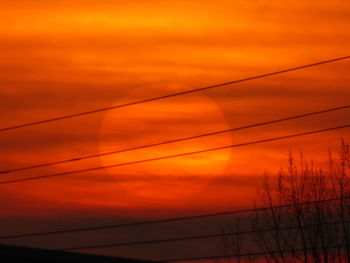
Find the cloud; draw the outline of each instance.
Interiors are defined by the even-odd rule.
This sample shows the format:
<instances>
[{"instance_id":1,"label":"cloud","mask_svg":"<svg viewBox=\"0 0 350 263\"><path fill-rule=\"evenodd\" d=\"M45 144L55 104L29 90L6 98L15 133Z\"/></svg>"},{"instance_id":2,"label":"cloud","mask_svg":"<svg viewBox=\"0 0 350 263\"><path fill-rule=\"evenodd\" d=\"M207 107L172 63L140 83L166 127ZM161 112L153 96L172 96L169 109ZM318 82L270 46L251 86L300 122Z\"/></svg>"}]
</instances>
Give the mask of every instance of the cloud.
<instances>
[{"instance_id":1,"label":"cloud","mask_svg":"<svg viewBox=\"0 0 350 263\"><path fill-rule=\"evenodd\" d=\"M0 2L2 25L0 32L0 103L2 127L113 105L117 102L175 92L176 88L164 85L157 90L146 84L163 83L179 83L185 89L197 88L340 56L347 55L349 43L348 14L350 6L346 0L301 2L293 1L196 1L117 1L73 1L63 0L54 5L44 0ZM177 162L162 162L87 173L3 186L0 193L3 230L20 228L24 232L39 228L46 229L114 222L121 222L138 219L203 213L249 206L265 171L273 174L285 162L289 149L301 151L322 163L330 146L339 139L340 131L331 133L245 147L182 159ZM152 106L128 108L131 112L115 111L116 117L123 117L124 121L110 124L112 128L105 131L107 146L114 149L192 135L304 113L348 103L348 60L315 68L212 90L200 94L213 104L204 103L195 97L163 101ZM1 169L9 168L97 153L102 139L100 131L107 114L99 114L1 134L0 143ZM225 137L216 137L139 152L115 156L108 162L113 163L219 145L233 144L347 123L348 111L311 118L237 132ZM83 241L94 243L97 239L114 241L115 237L142 238L156 238L155 234L168 235L198 233L205 229L215 231L221 220L211 222L149 228L138 233L121 234L117 232L71 236L72 244ZM5 179L61 172L104 165L103 160L96 159L7 175ZM65 244L65 237L49 241L45 239L30 240L31 245L57 247ZM210 166L214 163L225 164L219 176L214 177ZM129 249L115 252L104 250L99 252L116 255L135 255ZM204 162L202 169L186 170L193 164ZM136 252L148 256L153 253L147 248ZM165 247L157 250L171 256L171 249ZM130 94L140 87L144 89L137 97ZM179 196L186 186L191 194ZM218 115L213 114L211 105L215 105ZM193 244L185 247L193 252ZM179 251L184 248L177 247L172 251ZM202 248L214 246L206 243ZM148 196L141 195L144 190Z\"/></svg>"}]
</instances>

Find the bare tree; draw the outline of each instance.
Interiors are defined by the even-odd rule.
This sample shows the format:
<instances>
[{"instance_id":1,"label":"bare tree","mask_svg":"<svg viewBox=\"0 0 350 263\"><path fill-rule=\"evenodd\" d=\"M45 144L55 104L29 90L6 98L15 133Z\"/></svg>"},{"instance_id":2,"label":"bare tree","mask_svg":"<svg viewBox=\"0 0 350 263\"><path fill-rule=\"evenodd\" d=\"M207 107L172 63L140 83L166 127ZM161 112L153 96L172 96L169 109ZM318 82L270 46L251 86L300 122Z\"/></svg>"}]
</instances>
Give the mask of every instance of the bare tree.
<instances>
[{"instance_id":1,"label":"bare tree","mask_svg":"<svg viewBox=\"0 0 350 263\"><path fill-rule=\"evenodd\" d=\"M239 218L236 218L232 223L228 224L227 229L228 230L224 229L222 231L222 249L223 255L232 255L226 257L226 261L230 262L234 259L237 263L241 263L242 261L242 254L243 246L245 242L245 240L244 236L240 233L242 230L241 222ZM237 235L230 236L228 235L231 233L235 233Z\"/></svg>"},{"instance_id":2,"label":"bare tree","mask_svg":"<svg viewBox=\"0 0 350 263\"><path fill-rule=\"evenodd\" d=\"M250 247L256 251L242 251L242 246L237 246L240 240L231 240L231 249L236 255L239 247L239 255L253 253L263 255L266 261L270 263L295 263L299 262L308 263L314 262L327 263L350 262L350 155L349 144L343 139L337 157L333 157L330 152L327 167L318 167L311 161L306 161L302 153L297 160L290 152L288 165L275 176L266 175L264 183L260 190L255 202L256 207L267 207L263 210L257 209L251 219L251 227L255 234L250 241ZM237 222L234 222L235 230L239 231ZM240 258L235 258L240 263Z\"/></svg>"}]
</instances>

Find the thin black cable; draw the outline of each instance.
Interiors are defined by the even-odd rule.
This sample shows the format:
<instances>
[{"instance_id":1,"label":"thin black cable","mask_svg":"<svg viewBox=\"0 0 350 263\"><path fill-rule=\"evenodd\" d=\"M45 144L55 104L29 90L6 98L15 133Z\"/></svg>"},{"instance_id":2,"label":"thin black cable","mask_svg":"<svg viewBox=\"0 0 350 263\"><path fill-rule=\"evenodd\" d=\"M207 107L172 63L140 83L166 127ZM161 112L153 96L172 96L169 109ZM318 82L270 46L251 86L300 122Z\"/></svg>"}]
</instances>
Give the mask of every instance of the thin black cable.
<instances>
[{"instance_id":1,"label":"thin black cable","mask_svg":"<svg viewBox=\"0 0 350 263\"><path fill-rule=\"evenodd\" d=\"M232 145L223 146L201 150L171 155L159 157L140 160L114 164L113 165L103 166L96 167L78 170L53 174L44 175L31 177L26 178L14 179L6 181L1 181L0 184L1 185L30 181L69 175L86 172L94 171L98 170L118 167L131 165L143 163L163 160L198 154L232 148L236 148L251 145L269 142L291 138L303 136L320 133L346 128L350 127L350 124L345 125L323 129L283 136L260 140L244 143Z\"/></svg>"},{"instance_id":2,"label":"thin black cable","mask_svg":"<svg viewBox=\"0 0 350 263\"><path fill-rule=\"evenodd\" d=\"M171 259L162 260L162 262L170 262L189 261L193 261L215 259L223 258L244 257L252 257L263 256L272 254L291 253L302 252L314 250L320 250L324 248L320 247L319 248L315 248L303 249L305 248L286 250L282 250L278 251L278 250L274 251L258 252L253 253L237 254L231 254L212 256L192 257L183 258ZM335 249L344 247L344 248L348 246L343 245L339 245L337 246L332 246L328 248L331 249Z\"/></svg>"},{"instance_id":3,"label":"thin black cable","mask_svg":"<svg viewBox=\"0 0 350 263\"><path fill-rule=\"evenodd\" d=\"M8 127L0 128L0 132L3 132L31 126L44 124L46 123L68 119L97 113L126 107L139 104L146 103L169 98L178 96L202 91L225 86L244 82L267 77L280 74L303 69L307 68L321 65L331 63L338 61L345 60L350 58L350 56L341 57L300 66L282 70L264 74L258 75L237 80L200 88L185 91L166 95L162 96L156 97L140 100L114 106L101 108L83 112L67 115L57 117L39 121L25 123Z\"/></svg>"},{"instance_id":4,"label":"thin black cable","mask_svg":"<svg viewBox=\"0 0 350 263\"><path fill-rule=\"evenodd\" d=\"M154 224L175 222L182 221L193 220L212 217L231 215L238 214L263 211L270 209L286 208L295 206L296 205L305 205L317 203L323 203L337 201L341 198L331 198L333 199L328 199L313 201L304 202L295 204L281 205L277 206L263 207L246 209L238 210L227 211L215 213L198 215L192 216L171 218L155 220L136 222L132 223L116 224L108 225L93 227L79 228L54 231L44 232L38 232L26 234L10 235L4 236L0 236L0 240L22 238L49 235L70 233L79 232L91 231L95 231L116 228L120 228L137 226ZM349 199L350 196L346 196L341 199Z\"/></svg>"},{"instance_id":5,"label":"thin black cable","mask_svg":"<svg viewBox=\"0 0 350 263\"><path fill-rule=\"evenodd\" d=\"M60 164L78 161L93 158L109 155L121 153L136 150L153 147L194 139L210 136L231 132L241 130L262 126L273 124L286 121L308 117L346 109L350 109L350 105L341 106L318 111L301 114L273 120L257 123L252 124L239 127L212 132L193 136L181 138L155 143L128 148L124 149L111 151L103 153L78 157L70 159L63 160L50 162L18 168L4 170L0 172L0 174L6 174L26 170L45 167Z\"/></svg>"},{"instance_id":6,"label":"thin black cable","mask_svg":"<svg viewBox=\"0 0 350 263\"><path fill-rule=\"evenodd\" d=\"M332 198L328 199L313 201L303 202L301 203L284 205L265 207L253 208L238 210L234 210L214 213L190 216L170 218L137 222L129 223L116 224L100 226L70 229L53 231L43 232L37 232L25 234L8 235L4 236L0 236L0 240L12 239L32 237L50 235L70 233L90 231L95 231L116 228L132 227L137 226L156 224L165 223L169 223L181 221L193 220L220 216L224 216L238 214L263 211L270 209L286 208L295 206L296 205L305 205L317 203L324 203L328 202L339 201L340 198ZM345 196L341 198L342 199L349 199L350 196Z\"/></svg>"},{"instance_id":7,"label":"thin black cable","mask_svg":"<svg viewBox=\"0 0 350 263\"><path fill-rule=\"evenodd\" d=\"M131 246L144 245L162 243L195 240L206 239L231 236L244 235L265 232L272 232L276 230L275 228L269 228L267 229L242 231L230 233L213 234L203 235L191 236L175 238L168 239L148 240L131 242L113 243L98 245L88 246L72 247L62 248L56 250L63 250L67 251L76 250L85 250L102 248L117 247L127 247ZM324 225L333 225L345 223L350 223L349 219L344 221L325 222L318 224L306 224L301 226L297 225L282 227L278 229L279 231L284 230L297 229L301 227L307 228Z\"/></svg>"}]
</instances>

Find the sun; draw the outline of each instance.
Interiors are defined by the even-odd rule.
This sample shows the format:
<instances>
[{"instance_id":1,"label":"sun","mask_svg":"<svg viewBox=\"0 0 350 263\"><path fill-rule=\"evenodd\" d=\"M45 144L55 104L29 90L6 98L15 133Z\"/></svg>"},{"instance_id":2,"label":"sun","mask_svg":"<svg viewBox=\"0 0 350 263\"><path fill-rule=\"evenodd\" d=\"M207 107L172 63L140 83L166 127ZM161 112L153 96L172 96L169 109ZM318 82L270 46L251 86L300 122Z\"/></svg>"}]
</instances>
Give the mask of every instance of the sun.
<instances>
[{"instance_id":1,"label":"sun","mask_svg":"<svg viewBox=\"0 0 350 263\"><path fill-rule=\"evenodd\" d=\"M107 112L104 118L100 133L99 149L101 153L170 141L176 139L186 138L219 130L230 129L218 105L208 95L196 93L142 104ZM113 168L107 170L107 176L111 177L127 191L147 198L172 200L185 197L200 191L215 178L223 173L230 159L231 151L227 149L211 152L191 155ZM232 143L230 134L224 134L198 138L125 152L117 154L102 156L103 165L112 165L118 163L128 162L192 152L219 146L229 145ZM186 90L190 88L181 85L169 84L158 84L146 86L132 90L123 97L115 102L116 105Z\"/></svg>"}]
</instances>

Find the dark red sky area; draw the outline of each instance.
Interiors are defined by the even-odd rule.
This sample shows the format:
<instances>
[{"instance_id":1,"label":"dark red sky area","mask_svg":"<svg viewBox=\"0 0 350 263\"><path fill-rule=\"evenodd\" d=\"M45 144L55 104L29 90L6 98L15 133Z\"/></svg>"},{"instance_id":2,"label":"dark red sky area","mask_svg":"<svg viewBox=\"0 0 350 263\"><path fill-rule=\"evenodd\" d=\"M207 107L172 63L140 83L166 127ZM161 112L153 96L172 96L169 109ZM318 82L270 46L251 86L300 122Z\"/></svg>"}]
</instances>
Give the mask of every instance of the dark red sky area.
<instances>
[{"instance_id":1,"label":"dark red sky area","mask_svg":"<svg viewBox=\"0 0 350 263\"><path fill-rule=\"evenodd\" d=\"M175 1L96 1L60 1L54 4L41 0L0 1L0 105L1 127L39 120L210 85L324 60L348 55L350 42L350 3L344 0L326 1L265 1L261 0ZM265 172L276 173L285 162L289 151L304 151L306 155L322 164L330 147L336 147L341 135L348 137L349 129L323 134L154 162L48 179L0 186L0 210L1 234L7 234L79 227L228 210L251 206L253 198ZM3 170L163 141L231 128L258 122L349 104L349 60L334 63L194 94L53 123L0 133L0 169ZM186 152L341 125L349 124L349 109L320 116L146 149L66 164L2 175L3 180L67 171ZM130 240L160 238L217 232L226 218L212 220L119 230L5 241L7 243L51 248ZM183 244L98 250L89 251L111 255L154 258L171 257L178 255L192 255L207 252L208 246L214 254L220 241L212 240L200 246L193 243Z\"/></svg>"}]
</instances>

